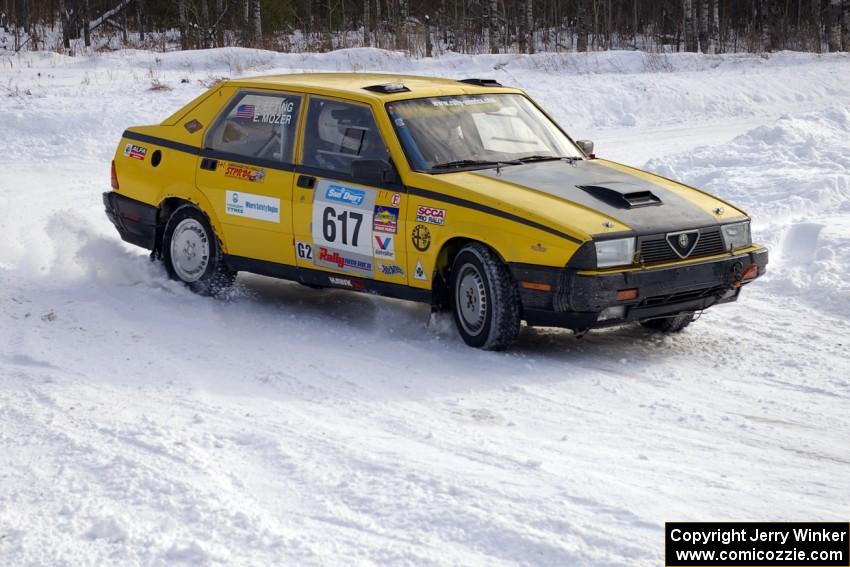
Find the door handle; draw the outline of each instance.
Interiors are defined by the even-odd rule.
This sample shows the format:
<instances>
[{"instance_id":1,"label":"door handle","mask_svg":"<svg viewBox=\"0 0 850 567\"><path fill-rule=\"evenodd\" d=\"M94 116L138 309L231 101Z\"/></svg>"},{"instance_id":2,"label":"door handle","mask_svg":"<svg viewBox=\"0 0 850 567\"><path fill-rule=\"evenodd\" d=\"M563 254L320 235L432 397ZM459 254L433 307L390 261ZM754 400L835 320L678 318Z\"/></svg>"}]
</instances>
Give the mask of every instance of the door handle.
<instances>
[{"instance_id":1,"label":"door handle","mask_svg":"<svg viewBox=\"0 0 850 567\"><path fill-rule=\"evenodd\" d=\"M297 186L302 188L311 189L315 187L316 178L312 176L306 175L299 175L297 181Z\"/></svg>"},{"instance_id":2,"label":"door handle","mask_svg":"<svg viewBox=\"0 0 850 567\"><path fill-rule=\"evenodd\" d=\"M217 166L218 161L216 159L208 158L202 158L200 168L206 170L215 171Z\"/></svg>"}]
</instances>

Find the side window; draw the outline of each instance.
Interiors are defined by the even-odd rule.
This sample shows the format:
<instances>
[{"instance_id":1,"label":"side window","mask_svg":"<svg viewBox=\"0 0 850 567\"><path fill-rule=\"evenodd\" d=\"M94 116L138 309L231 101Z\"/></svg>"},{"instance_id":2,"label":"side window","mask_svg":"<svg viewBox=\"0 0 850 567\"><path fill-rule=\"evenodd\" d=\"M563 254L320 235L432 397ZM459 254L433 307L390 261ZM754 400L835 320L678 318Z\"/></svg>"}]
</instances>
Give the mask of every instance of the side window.
<instances>
[{"instance_id":1,"label":"side window","mask_svg":"<svg viewBox=\"0 0 850 567\"><path fill-rule=\"evenodd\" d=\"M297 132L297 119L301 101L301 96L282 94L269 94L243 93L231 103L228 111L208 134L205 147L242 156L291 163Z\"/></svg>"},{"instance_id":2,"label":"side window","mask_svg":"<svg viewBox=\"0 0 850 567\"><path fill-rule=\"evenodd\" d=\"M370 108L366 106L317 98L311 98L308 109L304 140L304 148L302 161L304 165L351 175L351 163L356 159L378 159L389 160L389 153L381 137Z\"/></svg>"}]
</instances>

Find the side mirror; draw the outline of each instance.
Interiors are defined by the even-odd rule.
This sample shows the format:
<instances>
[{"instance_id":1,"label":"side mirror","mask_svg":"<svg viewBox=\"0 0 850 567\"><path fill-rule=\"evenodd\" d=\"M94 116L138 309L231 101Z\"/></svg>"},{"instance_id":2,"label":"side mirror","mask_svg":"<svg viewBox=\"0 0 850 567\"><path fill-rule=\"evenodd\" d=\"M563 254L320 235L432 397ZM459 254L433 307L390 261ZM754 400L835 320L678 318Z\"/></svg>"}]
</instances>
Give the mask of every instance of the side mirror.
<instances>
[{"instance_id":1,"label":"side mirror","mask_svg":"<svg viewBox=\"0 0 850 567\"><path fill-rule=\"evenodd\" d=\"M361 183L369 185L382 185L388 183L399 183L400 179L397 171L393 164L385 160L375 159L360 159L352 161L352 175L355 181Z\"/></svg>"},{"instance_id":2,"label":"side mirror","mask_svg":"<svg viewBox=\"0 0 850 567\"><path fill-rule=\"evenodd\" d=\"M577 140L576 143L583 153L590 158L594 158L594 143L590 140Z\"/></svg>"}]
</instances>

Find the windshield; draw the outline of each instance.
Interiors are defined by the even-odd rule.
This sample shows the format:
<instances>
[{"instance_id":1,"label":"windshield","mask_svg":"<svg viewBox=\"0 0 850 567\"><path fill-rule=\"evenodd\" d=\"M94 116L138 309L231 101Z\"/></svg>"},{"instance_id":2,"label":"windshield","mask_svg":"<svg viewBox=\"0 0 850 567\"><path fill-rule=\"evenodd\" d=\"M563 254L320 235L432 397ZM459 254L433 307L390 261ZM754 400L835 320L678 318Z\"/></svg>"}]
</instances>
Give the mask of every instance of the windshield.
<instances>
[{"instance_id":1,"label":"windshield","mask_svg":"<svg viewBox=\"0 0 850 567\"><path fill-rule=\"evenodd\" d=\"M443 172L455 169L480 168L550 159L579 158L583 155L558 127L524 96L517 94L486 94L436 97L393 102L387 105L387 110L413 169L422 171Z\"/></svg>"}]
</instances>

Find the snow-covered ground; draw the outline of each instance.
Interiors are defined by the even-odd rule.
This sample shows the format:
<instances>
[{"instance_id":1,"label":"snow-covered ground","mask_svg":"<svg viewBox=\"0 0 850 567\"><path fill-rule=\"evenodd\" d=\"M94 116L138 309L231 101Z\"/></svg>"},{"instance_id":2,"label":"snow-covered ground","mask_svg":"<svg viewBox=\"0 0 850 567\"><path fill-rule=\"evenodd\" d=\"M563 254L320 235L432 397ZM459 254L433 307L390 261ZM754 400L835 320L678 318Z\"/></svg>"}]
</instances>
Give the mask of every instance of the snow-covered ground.
<instances>
[{"instance_id":1,"label":"snow-covered ground","mask_svg":"<svg viewBox=\"0 0 850 567\"><path fill-rule=\"evenodd\" d=\"M848 520L850 468L850 67L848 55L648 56L639 53L455 57L413 61L378 50L352 50L320 55L292 55L231 49L188 53L119 52L72 59L45 52L0 58L0 565L509 565L658 565L664 520ZM197 297L173 282L141 250L122 244L103 213L100 193L109 186L109 161L124 126L158 122L221 76L351 68L452 76L487 76L528 89L575 137L595 139L599 155L649 168L706 188L747 209L754 217L754 236L771 247L770 275L745 289L741 302L711 310L682 334L665 338L634 327L592 333L579 341L564 331L526 329L511 353L486 353L464 347L447 319L428 323L428 307L337 291L319 291L255 276L240 276L241 292L229 303ZM154 81L172 90L149 90Z\"/></svg>"}]
</instances>

